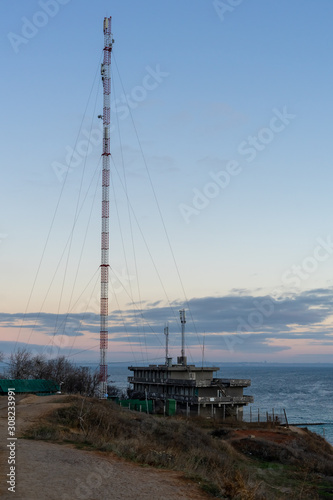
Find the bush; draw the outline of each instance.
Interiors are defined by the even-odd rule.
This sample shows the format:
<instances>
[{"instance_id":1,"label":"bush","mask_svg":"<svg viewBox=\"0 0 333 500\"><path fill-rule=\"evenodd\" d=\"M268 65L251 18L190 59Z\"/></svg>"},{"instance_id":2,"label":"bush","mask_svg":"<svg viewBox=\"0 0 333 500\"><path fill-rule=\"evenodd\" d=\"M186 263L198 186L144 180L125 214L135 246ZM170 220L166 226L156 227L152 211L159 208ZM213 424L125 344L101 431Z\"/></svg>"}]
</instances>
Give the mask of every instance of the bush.
<instances>
[{"instance_id":1,"label":"bush","mask_svg":"<svg viewBox=\"0 0 333 500\"><path fill-rule=\"evenodd\" d=\"M26 434L24 437L32 439L41 440L50 440L54 441L58 439L59 437L59 433L57 429L52 426L48 425L40 425L35 427L28 432Z\"/></svg>"},{"instance_id":2,"label":"bush","mask_svg":"<svg viewBox=\"0 0 333 500\"><path fill-rule=\"evenodd\" d=\"M11 354L9 361L9 366L6 377L10 379L41 379L52 380L61 385L62 391L66 393L77 393L88 396L94 396L99 382L99 376L98 372L92 373L88 367L78 367L69 361L64 356L54 359L48 360L42 355L33 356L27 349L18 349L16 352Z\"/></svg>"}]
</instances>

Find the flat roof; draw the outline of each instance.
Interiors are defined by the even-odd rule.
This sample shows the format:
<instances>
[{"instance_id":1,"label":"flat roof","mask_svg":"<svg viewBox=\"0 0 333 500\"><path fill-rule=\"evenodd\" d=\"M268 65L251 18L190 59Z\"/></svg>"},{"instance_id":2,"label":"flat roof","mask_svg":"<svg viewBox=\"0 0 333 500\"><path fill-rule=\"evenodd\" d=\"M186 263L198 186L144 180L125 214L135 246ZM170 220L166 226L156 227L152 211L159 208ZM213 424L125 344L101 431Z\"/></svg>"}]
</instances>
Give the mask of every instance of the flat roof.
<instances>
[{"instance_id":1,"label":"flat roof","mask_svg":"<svg viewBox=\"0 0 333 500\"><path fill-rule=\"evenodd\" d=\"M147 370L176 371L192 371L201 372L203 371L212 372L220 370L220 368L218 367L198 367L194 365L176 365L168 366L164 364L165 365L160 365L138 366L129 366L128 369L132 371L137 370Z\"/></svg>"}]
</instances>

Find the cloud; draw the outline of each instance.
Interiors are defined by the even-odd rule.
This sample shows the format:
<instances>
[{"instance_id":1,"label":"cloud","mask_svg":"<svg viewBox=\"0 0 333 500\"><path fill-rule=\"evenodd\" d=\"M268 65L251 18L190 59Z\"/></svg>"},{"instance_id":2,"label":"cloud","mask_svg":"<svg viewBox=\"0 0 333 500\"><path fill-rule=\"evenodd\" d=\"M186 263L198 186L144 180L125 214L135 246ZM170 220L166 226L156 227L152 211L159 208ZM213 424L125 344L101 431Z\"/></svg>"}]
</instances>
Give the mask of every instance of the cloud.
<instances>
[{"instance_id":1,"label":"cloud","mask_svg":"<svg viewBox=\"0 0 333 500\"><path fill-rule=\"evenodd\" d=\"M233 290L227 296L192 298L187 305L177 299L167 306L160 301L150 303L144 302L140 304L141 309L127 305L125 309L112 311L109 318L109 330L110 342L123 342L136 346L160 347L164 345L163 329L167 320L169 324L171 345L179 345L181 328L178 311L184 307L187 311L186 340L188 345L201 348L205 334L205 345L211 349L217 349L258 353L286 351L290 349L290 340L302 340L307 343L314 343L318 346L333 345L332 328L328 321L333 312L333 288L324 289L320 288L282 297L277 299L266 295L259 296L245 290ZM0 327L32 328L47 335L61 334L69 336L81 336L92 333L98 342L99 333L99 315L93 313L61 315L43 313L37 314L10 314L0 313Z\"/></svg>"},{"instance_id":2,"label":"cloud","mask_svg":"<svg viewBox=\"0 0 333 500\"><path fill-rule=\"evenodd\" d=\"M51 343L46 346L37 344L28 344L25 342L16 342L12 340L2 340L0 343L0 352L4 354L8 358L10 354L19 349L26 349L35 356L42 354L48 357L67 356L73 354L74 350L70 347L60 347Z\"/></svg>"},{"instance_id":3,"label":"cloud","mask_svg":"<svg viewBox=\"0 0 333 500\"><path fill-rule=\"evenodd\" d=\"M31 329L47 335L55 335L59 334L67 336L81 336L85 334L81 331L84 328L85 316L89 317L90 315L65 314L37 313L30 313L26 314L20 313L14 314L0 313L0 327L6 327L22 329Z\"/></svg>"}]
</instances>

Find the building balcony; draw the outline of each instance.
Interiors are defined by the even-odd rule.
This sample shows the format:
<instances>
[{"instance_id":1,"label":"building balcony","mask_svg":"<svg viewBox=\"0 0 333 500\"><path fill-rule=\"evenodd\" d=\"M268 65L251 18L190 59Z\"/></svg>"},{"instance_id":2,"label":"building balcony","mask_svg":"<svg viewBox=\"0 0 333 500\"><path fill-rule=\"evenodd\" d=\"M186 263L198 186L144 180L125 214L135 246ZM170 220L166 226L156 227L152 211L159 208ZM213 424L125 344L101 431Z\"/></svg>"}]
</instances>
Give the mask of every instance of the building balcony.
<instances>
[{"instance_id":1,"label":"building balcony","mask_svg":"<svg viewBox=\"0 0 333 500\"><path fill-rule=\"evenodd\" d=\"M231 387L247 387L251 385L251 381L248 379L224 379L218 378L202 380L190 379L163 378L157 377L153 378L149 377L142 377L128 376L128 383L141 383L163 385L172 385L190 387L208 387L212 386Z\"/></svg>"},{"instance_id":2,"label":"building balcony","mask_svg":"<svg viewBox=\"0 0 333 500\"><path fill-rule=\"evenodd\" d=\"M156 392L147 392L147 399L159 399L163 400L170 399L174 399L179 402L187 403L192 404L199 404L230 405L246 405L253 402L254 400L253 396L243 396L235 397L231 396L223 397L202 397L185 395L160 393Z\"/></svg>"},{"instance_id":3,"label":"building balcony","mask_svg":"<svg viewBox=\"0 0 333 500\"><path fill-rule=\"evenodd\" d=\"M197 404L198 400L199 399L195 396L184 395L174 394L156 393L154 392L147 392L147 398L150 399L159 399L163 400L172 399L177 400L175 401L180 402L192 404Z\"/></svg>"},{"instance_id":4,"label":"building balcony","mask_svg":"<svg viewBox=\"0 0 333 500\"><path fill-rule=\"evenodd\" d=\"M236 396L214 397L198 397L197 399L199 404L246 404L253 403L254 399L253 396L249 396L245 395L246 396Z\"/></svg>"},{"instance_id":5,"label":"building balcony","mask_svg":"<svg viewBox=\"0 0 333 500\"><path fill-rule=\"evenodd\" d=\"M171 378L165 379L160 378L138 377L128 376L128 382L133 384L134 383L141 383L159 385L168 385L166 386L175 385L180 386L193 387L198 386L195 380L181 379L175 379ZM210 382L211 381L205 382L205 386L209 386Z\"/></svg>"},{"instance_id":6,"label":"building balcony","mask_svg":"<svg viewBox=\"0 0 333 500\"><path fill-rule=\"evenodd\" d=\"M214 378L211 383L211 385L220 385L230 387L247 387L251 385L251 380L249 379L230 379Z\"/></svg>"}]
</instances>

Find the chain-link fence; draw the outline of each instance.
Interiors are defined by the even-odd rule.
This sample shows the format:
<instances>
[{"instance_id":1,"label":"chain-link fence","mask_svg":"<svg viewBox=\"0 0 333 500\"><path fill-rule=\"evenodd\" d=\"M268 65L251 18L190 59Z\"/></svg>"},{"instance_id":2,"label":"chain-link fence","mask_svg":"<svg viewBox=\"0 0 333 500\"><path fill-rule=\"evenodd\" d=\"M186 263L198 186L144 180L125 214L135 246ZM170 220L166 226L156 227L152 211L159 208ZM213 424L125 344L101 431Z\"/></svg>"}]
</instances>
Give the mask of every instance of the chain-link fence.
<instances>
[{"instance_id":1,"label":"chain-link fence","mask_svg":"<svg viewBox=\"0 0 333 500\"><path fill-rule=\"evenodd\" d=\"M287 415L285 409L277 408L266 409L254 407L251 405L245 408L244 407L243 417L243 421L251 423L270 423L274 425L288 425L288 420Z\"/></svg>"}]
</instances>

